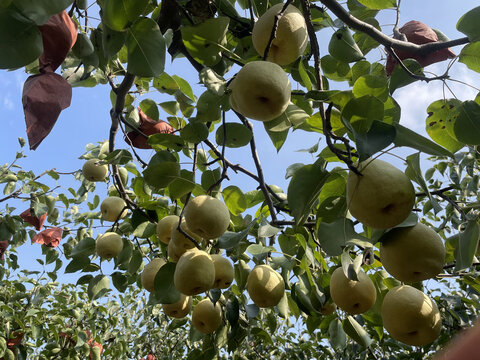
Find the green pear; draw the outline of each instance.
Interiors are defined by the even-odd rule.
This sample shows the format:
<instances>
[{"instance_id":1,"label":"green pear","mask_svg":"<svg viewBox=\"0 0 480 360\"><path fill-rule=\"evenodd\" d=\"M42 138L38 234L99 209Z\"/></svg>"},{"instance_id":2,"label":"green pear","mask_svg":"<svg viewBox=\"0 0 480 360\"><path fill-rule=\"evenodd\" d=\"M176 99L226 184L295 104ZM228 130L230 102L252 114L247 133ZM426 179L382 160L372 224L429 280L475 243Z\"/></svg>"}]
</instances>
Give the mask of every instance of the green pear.
<instances>
[{"instance_id":1,"label":"green pear","mask_svg":"<svg viewBox=\"0 0 480 360\"><path fill-rule=\"evenodd\" d=\"M118 234L114 232L106 232L98 237L96 241L96 252L98 256L104 259L110 259L116 257L122 251L123 247L123 242L122 237Z\"/></svg>"},{"instance_id":2,"label":"green pear","mask_svg":"<svg viewBox=\"0 0 480 360\"><path fill-rule=\"evenodd\" d=\"M181 294L180 299L176 302L172 304L162 304L162 308L165 314L170 317L177 318L182 318L186 316L190 311L192 307L192 297Z\"/></svg>"},{"instance_id":3,"label":"green pear","mask_svg":"<svg viewBox=\"0 0 480 360\"><path fill-rule=\"evenodd\" d=\"M154 291L154 283L155 277L157 273L163 265L165 265L166 261L164 259L160 258L153 258L152 261L145 266L143 271L141 275L141 281L142 285L147 291L152 292Z\"/></svg>"},{"instance_id":4,"label":"green pear","mask_svg":"<svg viewBox=\"0 0 480 360\"><path fill-rule=\"evenodd\" d=\"M400 285L390 290L384 297L381 309L381 313L384 327L393 338L408 345L415 346L424 346L430 344L439 336L442 325L441 315L435 302L431 300L428 296L421 291L409 285Z\"/></svg>"},{"instance_id":5,"label":"green pear","mask_svg":"<svg viewBox=\"0 0 480 360\"><path fill-rule=\"evenodd\" d=\"M174 284L178 291L186 295L196 295L206 291L213 287L215 279L215 267L210 255L204 251L194 248L184 253L178 260L174 274Z\"/></svg>"},{"instance_id":6,"label":"green pear","mask_svg":"<svg viewBox=\"0 0 480 360\"><path fill-rule=\"evenodd\" d=\"M188 249L182 248L178 248L176 247L174 242L172 241L171 240L168 244L167 250L168 252L168 256L171 261L176 263L179 259Z\"/></svg>"},{"instance_id":7,"label":"green pear","mask_svg":"<svg viewBox=\"0 0 480 360\"><path fill-rule=\"evenodd\" d=\"M208 239L213 239L222 235L227 229L230 223L230 212L224 203L218 199L208 195L201 195L189 200L189 201L185 207L184 212L185 221L188 229L199 236Z\"/></svg>"},{"instance_id":8,"label":"green pear","mask_svg":"<svg viewBox=\"0 0 480 360\"><path fill-rule=\"evenodd\" d=\"M348 279L345 275L342 267L338 267L332 274L330 281L330 292L333 302L340 308L350 314L360 314L367 311L375 304L376 298L376 289L370 277L361 270L358 272L358 281Z\"/></svg>"},{"instance_id":9,"label":"green pear","mask_svg":"<svg viewBox=\"0 0 480 360\"><path fill-rule=\"evenodd\" d=\"M101 181L105 180L108 175L108 166L105 164L101 164L99 159L88 159L84 164L82 168L82 172L84 177L88 180L94 182Z\"/></svg>"},{"instance_id":10,"label":"green pear","mask_svg":"<svg viewBox=\"0 0 480 360\"><path fill-rule=\"evenodd\" d=\"M218 302L214 305L210 299L204 299L197 303L193 309L192 316L192 323L195 328L199 331L205 334L209 334L214 332L221 325L222 321L222 311L219 303Z\"/></svg>"},{"instance_id":11,"label":"green pear","mask_svg":"<svg viewBox=\"0 0 480 360\"><path fill-rule=\"evenodd\" d=\"M103 220L113 222L126 216L128 212L125 201L121 198L116 196L110 196L105 199L101 202L100 208Z\"/></svg>"},{"instance_id":12,"label":"green pear","mask_svg":"<svg viewBox=\"0 0 480 360\"><path fill-rule=\"evenodd\" d=\"M177 222L172 228L171 235L171 241L178 250L187 250L195 247L195 244L187 237L178 230L178 219ZM202 238L189 227L186 218L182 218L181 228L185 233L189 235L199 243L202 241Z\"/></svg>"},{"instance_id":13,"label":"green pear","mask_svg":"<svg viewBox=\"0 0 480 360\"><path fill-rule=\"evenodd\" d=\"M342 27L344 28L338 29L332 36L328 48L330 55L340 61L348 63L352 62L357 61L365 57L356 43L347 27Z\"/></svg>"},{"instance_id":14,"label":"green pear","mask_svg":"<svg viewBox=\"0 0 480 360\"><path fill-rule=\"evenodd\" d=\"M347 205L351 215L364 224L373 228L384 229L393 227L401 223L408 217L412 210L415 202L415 193L413 185L405 173L388 163L378 159L368 159L358 164L358 169L362 175L361 177L350 170L347 180L346 197L347 195Z\"/></svg>"},{"instance_id":15,"label":"green pear","mask_svg":"<svg viewBox=\"0 0 480 360\"><path fill-rule=\"evenodd\" d=\"M257 306L263 308L276 306L280 301L284 295L285 291L285 284L282 276L268 265L258 265L249 273L247 280L247 290L250 297Z\"/></svg>"},{"instance_id":16,"label":"green pear","mask_svg":"<svg viewBox=\"0 0 480 360\"><path fill-rule=\"evenodd\" d=\"M234 277L234 270L233 266L229 260L223 257L219 254L212 254L211 257L213 261L215 269L215 277L214 288L223 289L229 288L233 281Z\"/></svg>"},{"instance_id":17,"label":"green pear","mask_svg":"<svg viewBox=\"0 0 480 360\"><path fill-rule=\"evenodd\" d=\"M158 239L163 243L168 245L171 239L171 237L172 231L175 226L178 226L179 216L175 215L168 215L158 221L156 228L156 234Z\"/></svg>"}]
</instances>

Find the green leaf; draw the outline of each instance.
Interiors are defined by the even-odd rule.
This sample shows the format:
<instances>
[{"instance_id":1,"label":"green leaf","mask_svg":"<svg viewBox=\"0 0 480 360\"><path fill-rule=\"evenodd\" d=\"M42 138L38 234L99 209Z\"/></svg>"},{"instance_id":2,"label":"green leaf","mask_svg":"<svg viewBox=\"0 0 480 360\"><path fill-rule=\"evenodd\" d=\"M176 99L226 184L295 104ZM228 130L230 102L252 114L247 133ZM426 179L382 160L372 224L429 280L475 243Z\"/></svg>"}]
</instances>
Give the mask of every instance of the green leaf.
<instances>
[{"instance_id":1,"label":"green leaf","mask_svg":"<svg viewBox=\"0 0 480 360\"><path fill-rule=\"evenodd\" d=\"M27 65L32 62L40 56L43 50L43 46L41 34L36 24L21 14L11 9L0 9L0 69L13 69Z\"/></svg>"},{"instance_id":2,"label":"green leaf","mask_svg":"<svg viewBox=\"0 0 480 360\"><path fill-rule=\"evenodd\" d=\"M265 129L270 132L282 132L290 128L299 126L304 123L309 116L305 111L295 104L291 103L284 112L278 117L270 121L264 123Z\"/></svg>"},{"instance_id":3,"label":"green leaf","mask_svg":"<svg viewBox=\"0 0 480 360\"><path fill-rule=\"evenodd\" d=\"M418 80L409 75L401 66L396 66L393 71L390 77L389 86L389 90L391 94L397 89L408 85ZM414 74L423 76L424 74L421 66L416 60L412 59L406 59L402 61L406 67Z\"/></svg>"},{"instance_id":4,"label":"green leaf","mask_svg":"<svg viewBox=\"0 0 480 360\"><path fill-rule=\"evenodd\" d=\"M215 170L207 170L202 173L201 180L201 184L204 190L207 191L219 180L221 176L221 172L220 168L216 168ZM219 185L218 185L212 190L217 191L218 191Z\"/></svg>"},{"instance_id":5,"label":"green leaf","mask_svg":"<svg viewBox=\"0 0 480 360\"><path fill-rule=\"evenodd\" d=\"M377 10L379 10L397 7L396 0L358 0L359 3L365 6L370 9Z\"/></svg>"},{"instance_id":6,"label":"green leaf","mask_svg":"<svg viewBox=\"0 0 480 360\"><path fill-rule=\"evenodd\" d=\"M83 239L78 242L78 243L73 249L70 255L73 257L80 256L89 256L95 253L95 247L96 243L95 239L94 239L90 237L84 237Z\"/></svg>"},{"instance_id":7,"label":"green leaf","mask_svg":"<svg viewBox=\"0 0 480 360\"><path fill-rule=\"evenodd\" d=\"M251 222L247 227L247 228L238 233L227 231L222 235L218 238L218 242L217 243L219 248L224 249L228 249L235 248L240 242L246 238L250 230L254 223L255 222Z\"/></svg>"},{"instance_id":8,"label":"green leaf","mask_svg":"<svg viewBox=\"0 0 480 360\"><path fill-rule=\"evenodd\" d=\"M98 275L91 279L89 283L87 292L90 299L90 300L94 300L99 298L109 291L109 279L107 276L103 275Z\"/></svg>"},{"instance_id":9,"label":"green leaf","mask_svg":"<svg viewBox=\"0 0 480 360\"><path fill-rule=\"evenodd\" d=\"M189 143L199 143L208 138L209 131L207 127L204 123L200 122L191 122L184 127L180 132L180 135L183 140Z\"/></svg>"},{"instance_id":10,"label":"green leaf","mask_svg":"<svg viewBox=\"0 0 480 360\"><path fill-rule=\"evenodd\" d=\"M228 29L229 21L229 17L220 17L208 19L201 23L196 25L189 25L181 28L182 39L189 54L199 62L207 66L212 66L218 63L221 59L221 55L222 47L226 45L226 36Z\"/></svg>"},{"instance_id":11,"label":"green leaf","mask_svg":"<svg viewBox=\"0 0 480 360\"><path fill-rule=\"evenodd\" d=\"M164 72L157 77L153 80L153 85L158 91L162 93L166 93L171 95L175 94L176 91L180 89L180 88L175 79L171 76Z\"/></svg>"},{"instance_id":12,"label":"green leaf","mask_svg":"<svg viewBox=\"0 0 480 360\"><path fill-rule=\"evenodd\" d=\"M157 134L150 135L148 140L148 144L149 144L156 150L162 149L167 148L165 149L170 149L176 152L182 150L185 145L183 140L180 136L172 134L166 133L155 133Z\"/></svg>"},{"instance_id":13,"label":"green leaf","mask_svg":"<svg viewBox=\"0 0 480 360\"><path fill-rule=\"evenodd\" d=\"M15 7L18 8L21 12L23 14L38 25L43 25L51 16L59 13L65 9L73 3L73 0L37 0L33 1L29 0L15 0L14 3Z\"/></svg>"},{"instance_id":14,"label":"green leaf","mask_svg":"<svg viewBox=\"0 0 480 360\"><path fill-rule=\"evenodd\" d=\"M384 105L382 101L372 96L367 95L359 98L354 98L347 102L342 111L342 115L352 126L358 133L367 132L374 120L382 121L384 116Z\"/></svg>"},{"instance_id":15,"label":"green leaf","mask_svg":"<svg viewBox=\"0 0 480 360\"><path fill-rule=\"evenodd\" d=\"M275 249L275 248L271 246L266 246L259 244L252 244L247 247L246 252L247 252L253 255L263 255L276 250Z\"/></svg>"},{"instance_id":16,"label":"green leaf","mask_svg":"<svg viewBox=\"0 0 480 360\"><path fill-rule=\"evenodd\" d=\"M470 145L480 145L480 105L473 101L465 101L457 107L457 112L455 116L451 117L448 125L449 133L454 135L459 142Z\"/></svg>"},{"instance_id":17,"label":"green leaf","mask_svg":"<svg viewBox=\"0 0 480 360\"><path fill-rule=\"evenodd\" d=\"M218 75L215 71L208 67L202 69L199 73L199 78L201 83L205 85L208 90L215 94L220 96L224 95L226 87L226 80L222 77Z\"/></svg>"},{"instance_id":18,"label":"green leaf","mask_svg":"<svg viewBox=\"0 0 480 360\"><path fill-rule=\"evenodd\" d=\"M286 130L282 132L273 132L266 129L267 133L271 140L277 152L280 151L280 150L285 142L288 135L289 130ZM266 127L266 123L264 123L265 128Z\"/></svg>"},{"instance_id":19,"label":"green leaf","mask_svg":"<svg viewBox=\"0 0 480 360\"><path fill-rule=\"evenodd\" d=\"M335 81L344 81L348 80L351 75L351 71L350 67L347 62L341 61L337 59L330 55L326 55L321 58L321 67L324 74L328 79Z\"/></svg>"},{"instance_id":20,"label":"green leaf","mask_svg":"<svg viewBox=\"0 0 480 360\"><path fill-rule=\"evenodd\" d=\"M366 330L350 315L342 321L343 328L346 334L361 346L365 348L369 347L373 341L370 337Z\"/></svg>"},{"instance_id":21,"label":"green leaf","mask_svg":"<svg viewBox=\"0 0 480 360\"><path fill-rule=\"evenodd\" d=\"M208 90L203 93L200 96L197 103L197 109L196 120L203 122L213 122L221 120L221 112L222 104L225 100L225 98L217 95Z\"/></svg>"},{"instance_id":22,"label":"green leaf","mask_svg":"<svg viewBox=\"0 0 480 360\"><path fill-rule=\"evenodd\" d=\"M360 156L359 160L363 161L370 157L376 153L390 145L395 139L396 135L396 128L392 125L384 123L380 121L374 120L369 130L365 133L355 133L355 142L357 146L357 150Z\"/></svg>"},{"instance_id":23,"label":"green leaf","mask_svg":"<svg viewBox=\"0 0 480 360\"><path fill-rule=\"evenodd\" d=\"M247 203L245 195L239 187L232 185L222 190L222 196L226 206L233 215L238 215L245 211L247 207Z\"/></svg>"},{"instance_id":24,"label":"green leaf","mask_svg":"<svg viewBox=\"0 0 480 360\"><path fill-rule=\"evenodd\" d=\"M389 93L387 85L387 80L385 76L379 76L367 74L359 77L355 82L352 90L355 97L359 98L367 95L375 97L383 102L387 100Z\"/></svg>"},{"instance_id":25,"label":"green leaf","mask_svg":"<svg viewBox=\"0 0 480 360\"><path fill-rule=\"evenodd\" d=\"M111 59L113 57L118 53L125 43L126 33L119 31L115 31L105 24L103 24L102 30L102 45L105 56L107 59Z\"/></svg>"},{"instance_id":26,"label":"green leaf","mask_svg":"<svg viewBox=\"0 0 480 360\"><path fill-rule=\"evenodd\" d=\"M105 24L112 29L117 31L121 31L128 25L134 21L144 12L146 7L148 4L148 0L104 0L102 7L102 19Z\"/></svg>"},{"instance_id":27,"label":"green leaf","mask_svg":"<svg viewBox=\"0 0 480 360\"><path fill-rule=\"evenodd\" d=\"M159 119L159 112L158 107L155 101L151 99L143 99L139 104L140 109L149 117L156 121L160 120Z\"/></svg>"},{"instance_id":28,"label":"green leaf","mask_svg":"<svg viewBox=\"0 0 480 360\"><path fill-rule=\"evenodd\" d=\"M470 69L480 74L480 41L472 43L468 44L464 47L462 49L459 55L459 61L463 63Z\"/></svg>"},{"instance_id":29,"label":"green leaf","mask_svg":"<svg viewBox=\"0 0 480 360\"><path fill-rule=\"evenodd\" d=\"M117 149L107 155L104 161L110 164L120 165L124 165L128 163L133 160L133 158L130 152L124 149Z\"/></svg>"},{"instance_id":30,"label":"green leaf","mask_svg":"<svg viewBox=\"0 0 480 360\"><path fill-rule=\"evenodd\" d=\"M353 222L349 219L345 218L340 218L330 223L323 222L318 224L318 238L323 250L325 251L328 256L337 256L341 255L346 244L346 242L352 239L352 234L355 234Z\"/></svg>"},{"instance_id":31,"label":"green leaf","mask_svg":"<svg viewBox=\"0 0 480 360\"><path fill-rule=\"evenodd\" d=\"M160 75L164 69L166 45L163 37L157 24L154 20L147 18L139 18L128 31L126 42L128 57L128 62L127 71L135 75L143 77L155 77Z\"/></svg>"},{"instance_id":32,"label":"green leaf","mask_svg":"<svg viewBox=\"0 0 480 360\"><path fill-rule=\"evenodd\" d=\"M409 129L397 123L395 124L396 132L396 136L394 142L395 145L399 147L402 146L406 146L423 152L431 155L442 156L448 156L453 158L454 155L451 152L428 139Z\"/></svg>"},{"instance_id":33,"label":"green leaf","mask_svg":"<svg viewBox=\"0 0 480 360\"><path fill-rule=\"evenodd\" d=\"M458 244L455 250L455 256L456 262L455 267L455 271L459 271L469 267L472 265L475 254L478 248L479 239L480 235L480 230L479 225L476 220L471 220L467 222L464 230L460 232Z\"/></svg>"},{"instance_id":34,"label":"green leaf","mask_svg":"<svg viewBox=\"0 0 480 360\"><path fill-rule=\"evenodd\" d=\"M193 172L183 169L180 172L180 177L176 179L168 185L169 193L171 199L178 199L192 191L195 187L194 175Z\"/></svg>"},{"instance_id":35,"label":"green leaf","mask_svg":"<svg viewBox=\"0 0 480 360\"><path fill-rule=\"evenodd\" d=\"M426 119L426 130L429 136L438 144L444 147L448 150L454 153L461 149L464 145L456 140L454 137L449 134L447 127L449 121L457 112L457 107L462 103L457 99L449 99L443 100L438 100L429 105L427 109L428 116Z\"/></svg>"},{"instance_id":36,"label":"green leaf","mask_svg":"<svg viewBox=\"0 0 480 360\"><path fill-rule=\"evenodd\" d=\"M147 221L145 221L138 225L133 232L132 235L141 238L148 238L153 235L155 234L156 225Z\"/></svg>"},{"instance_id":37,"label":"green leaf","mask_svg":"<svg viewBox=\"0 0 480 360\"><path fill-rule=\"evenodd\" d=\"M180 164L176 160L176 159L170 152L166 151L158 151L152 158L149 163L147 167L143 172L143 175L146 183L156 189L164 188L167 186L178 177L180 176Z\"/></svg>"},{"instance_id":38,"label":"green leaf","mask_svg":"<svg viewBox=\"0 0 480 360\"><path fill-rule=\"evenodd\" d=\"M463 15L458 21L456 26L457 30L467 35L471 43L480 40L480 29L478 25L478 20L480 16L480 6L474 8Z\"/></svg>"},{"instance_id":39,"label":"green leaf","mask_svg":"<svg viewBox=\"0 0 480 360\"><path fill-rule=\"evenodd\" d=\"M248 144L252 138L253 134L251 130L242 124L238 123L232 123L228 122L223 124L217 128L215 139L217 144L221 146L225 145L226 147L235 148L242 147Z\"/></svg>"},{"instance_id":40,"label":"green leaf","mask_svg":"<svg viewBox=\"0 0 480 360\"><path fill-rule=\"evenodd\" d=\"M290 182L287 193L288 203L295 221L297 225L301 225L306 221L317 198L328 176L328 171L326 171L322 162L318 162L311 165L307 165L300 168L295 172Z\"/></svg>"},{"instance_id":41,"label":"green leaf","mask_svg":"<svg viewBox=\"0 0 480 360\"><path fill-rule=\"evenodd\" d=\"M342 327L342 325L341 321L337 318L331 321L328 327L329 340L332 347L336 349L340 349L340 350L345 348L347 344L347 340L345 332Z\"/></svg>"},{"instance_id":42,"label":"green leaf","mask_svg":"<svg viewBox=\"0 0 480 360\"><path fill-rule=\"evenodd\" d=\"M90 256L81 255L72 258L71 262L67 265L65 269L65 273L72 273L83 269L86 265L90 264Z\"/></svg>"},{"instance_id":43,"label":"green leaf","mask_svg":"<svg viewBox=\"0 0 480 360\"><path fill-rule=\"evenodd\" d=\"M168 262L160 268L155 277L154 284L154 289L155 297L160 303L165 304L171 304L176 302L180 300L181 294L176 288L174 284L174 274L176 266L176 263Z\"/></svg>"}]
</instances>

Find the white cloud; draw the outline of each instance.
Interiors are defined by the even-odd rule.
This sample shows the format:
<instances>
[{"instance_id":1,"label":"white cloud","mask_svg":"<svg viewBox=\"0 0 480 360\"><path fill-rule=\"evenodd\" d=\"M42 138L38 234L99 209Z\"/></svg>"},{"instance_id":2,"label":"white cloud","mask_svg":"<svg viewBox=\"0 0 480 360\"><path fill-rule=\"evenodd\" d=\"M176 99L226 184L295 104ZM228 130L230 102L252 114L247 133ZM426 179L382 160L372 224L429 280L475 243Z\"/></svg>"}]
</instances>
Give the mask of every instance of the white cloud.
<instances>
[{"instance_id":1,"label":"white cloud","mask_svg":"<svg viewBox=\"0 0 480 360\"><path fill-rule=\"evenodd\" d=\"M13 110L14 106L14 104L12 100L11 99L10 94L7 94L3 99L3 107L8 110Z\"/></svg>"}]
</instances>

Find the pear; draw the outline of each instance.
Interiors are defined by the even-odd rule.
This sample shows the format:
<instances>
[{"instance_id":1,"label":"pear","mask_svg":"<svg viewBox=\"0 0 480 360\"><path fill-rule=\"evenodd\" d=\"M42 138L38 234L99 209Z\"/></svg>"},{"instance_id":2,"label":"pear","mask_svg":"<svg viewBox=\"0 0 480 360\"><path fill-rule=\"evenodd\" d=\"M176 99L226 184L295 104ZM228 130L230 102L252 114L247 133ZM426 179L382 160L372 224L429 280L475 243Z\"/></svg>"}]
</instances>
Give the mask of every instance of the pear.
<instances>
[{"instance_id":1,"label":"pear","mask_svg":"<svg viewBox=\"0 0 480 360\"><path fill-rule=\"evenodd\" d=\"M195 329L205 334L209 334L214 332L221 325L222 321L222 311L219 303L218 302L214 305L210 299L203 299L193 308L192 317L192 323Z\"/></svg>"},{"instance_id":2,"label":"pear","mask_svg":"<svg viewBox=\"0 0 480 360\"><path fill-rule=\"evenodd\" d=\"M113 222L126 216L128 211L126 208L126 204L124 200L117 196L110 196L105 199L101 202L100 208L103 220Z\"/></svg>"},{"instance_id":3,"label":"pear","mask_svg":"<svg viewBox=\"0 0 480 360\"><path fill-rule=\"evenodd\" d=\"M208 195L201 195L189 200L184 210L185 219L188 229L199 236L208 239L216 238L223 234L228 228L230 221L230 212L224 203L218 199Z\"/></svg>"},{"instance_id":4,"label":"pear","mask_svg":"<svg viewBox=\"0 0 480 360\"><path fill-rule=\"evenodd\" d=\"M118 234L114 232L106 232L98 237L96 241L96 252L98 256L104 259L110 259L116 257L122 251L123 247L123 242L122 237Z\"/></svg>"},{"instance_id":5,"label":"pear","mask_svg":"<svg viewBox=\"0 0 480 360\"><path fill-rule=\"evenodd\" d=\"M92 182L102 181L105 180L108 175L108 166L104 164L100 164L100 161L97 159L89 159L83 164L82 171L84 177L88 180Z\"/></svg>"},{"instance_id":6,"label":"pear","mask_svg":"<svg viewBox=\"0 0 480 360\"><path fill-rule=\"evenodd\" d=\"M358 169L362 175L361 177L350 170L347 180L347 187L346 192L348 208L352 216L364 224L373 228L381 229L385 229L393 227L404 221L412 211L415 201L415 193L413 185L405 173L387 162L377 159L368 159L358 164Z\"/></svg>"},{"instance_id":7,"label":"pear","mask_svg":"<svg viewBox=\"0 0 480 360\"><path fill-rule=\"evenodd\" d=\"M172 228L171 235L171 242L173 242L175 247L179 250L187 250L195 247L195 244L188 238L178 230L178 219L176 223ZM203 240L199 234L192 231L185 218L182 218L181 227L182 230L193 238L199 243Z\"/></svg>"},{"instance_id":8,"label":"pear","mask_svg":"<svg viewBox=\"0 0 480 360\"><path fill-rule=\"evenodd\" d=\"M351 280L346 277L341 266L332 273L330 284L330 292L333 302L340 308L350 314L360 314L367 311L375 304L376 298L376 289L371 279L361 269L358 274L358 281Z\"/></svg>"},{"instance_id":9,"label":"pear","mask_svg":"<svg viewBox=\"0 0 480 360\"><path fill-rule=\"evenodd\" d=\"M232 108L239 113L248 118L265 122L272 120L282 115L287 108L290 102L291 90L291 84L284 70L278 65L274 63L266 61L252 61L243 66L229 85L231 91L230 98L230 103Z\"/></svg>"},{"instance_id":10,"label":"pear","mask_svg":"<svg viewBox=\"0 0 480 360\"><path fill-rule=\"evenodd\" d=\"M415 226L395 228L386 233L381 239L380 252L380 259L386 271L396 279L403 282L417 282L432 278L441 272L445 263L446 249L439 235L432 229L422 223L417 223Z\"/></svg>"},{"instance_id":11,"label":"pear","mask_svg":"<svg viewBox=\"0 0 480 360\"><path fill-rule=\"evenodd\" d=\"M277 23L276 35L270 47L267 59L279 65L288 65L297 59L304 51L308 42L308 36L306 24L303 15L299 9L292 5L288 5L284 13ZM271 35L275 16L281 11L284 5L282 2L274 5L269 9L258 19L253 28L252 35L252 42L259 55L263 57Z\"/></svg>"},{"instance_id":12,"label":"pear","mask_svg":"<svg viewBox=\"0 0 480 360\"><path fill-rule=\"evenodd\" d=\"M390 290L384 297L381 309L381 313L384 327L393 338L408 345L415 346L424 346L433 342L439 335L441 330L442 324L441 316L436 303L420 290L408 285L400 285Z\"/></svg>"},{"instance_id":13,"label":"pear","mask_svg":"<svg viewBox=\"0 0 480 360\"><path fill-rule=\"evenodd\" d=\"M174 274L174 284L178 291L186 295L197 295L210 289L214 285L215 277L215 267L210 255L204 251L193 248L193 249L184 253L178 260Z\"/></svg>"},{"instance_id":14,"label":"pear","mask_svg":"<svg viewBox=\"0 0 480 360\"><path fill-rule=\"evenodd\" d=\"M263 308L276 306L280 301L284 295L285 289L285 284L282 276L268 265L258 265L249 273L247 280L247 290L250 297L257 306Z\"/></svg>"},{"instance_id":15,"label":"pear","mask_svg":"<svg viewBox=\"0 0 480 360\"><path fill-rule=\"evenodd\" d=\"M348 63L360 60L364 57L360 49L356 43L347 27L339 28L332 36L328 48L330 55L340 61Z\"/></svg>"},{"instance_id":16,"label":"pear","mask_svg":"<svg viewBox=\"0 0 480 360\"><path fill-rule=\"evenodd\" d=\"M156 228L156 234L158 239L163 243L168 245L169 241L170 243L172 231L175 226L178 226L179 217L176 215L168 215L158 221Z\"/></svg>"},{"instance_id":17,"label":"pear","mask_svg":"<svg viewBox=\"0 0 480 360\"><path fill-rule=\"evenodd\" d=\"M166 262L164 259L160 258L154 258L152 261L145 266L143 271L141 275L141 281L142 285L147 291L152 292L154 291L154 283L155 277L157 273L160 269Z\"/></svg>"},{"instance_id":18,"label":"pear","mask_svg":"<svg viewBox=\"0 0 480 360\"><path fill-rule=\"evenodd\" d=\"M170 241L167 248L168 254L169 259L174 262L178 262L179 258L188 250L184 248L182 248L180 249L176 247L174 242L172 241Z\"/></svg>"},{"instance_id":19,"label":"pear","mask_svg":"<svg viewBox=\"0 0 480 360\"><path fill-rule=\"evenodd\" d=\"M182 318L186 316L190 311L192 307L192 297L181 294L180 299L176 302L172 304L162 304L162 308L165 314L170 317L177 318Z\"/></svg>"},{"instance_id":20,"label":"pear","mask_svg":"<svg viewBox=\"0 0 480 360\"><path fill-rule=\"evenodd\" d=\"M233 266L229 260L223 257L219 254L212 254L211 257L213 261L215 269L215 277L214 288L223 289L229 288L233 281L234 275L234 270Z\"/></svg>"}]
</instances>

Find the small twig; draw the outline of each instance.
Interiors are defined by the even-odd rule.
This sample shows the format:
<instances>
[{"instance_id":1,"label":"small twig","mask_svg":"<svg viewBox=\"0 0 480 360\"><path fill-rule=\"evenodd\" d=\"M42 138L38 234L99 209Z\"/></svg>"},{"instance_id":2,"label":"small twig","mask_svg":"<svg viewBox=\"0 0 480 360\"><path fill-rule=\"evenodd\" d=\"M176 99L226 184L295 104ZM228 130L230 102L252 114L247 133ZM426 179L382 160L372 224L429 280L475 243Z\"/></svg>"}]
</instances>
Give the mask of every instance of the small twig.
<instances>
[{"instance_id":1,"label":"small twig","mask_svg":"<svg viewBox=\"0 0 480 360\"><path fill-rule=\"evenodd\" d=\"M253 28L253 27L255 23L254 15L253 10L253 5L251 0L248 0L249 10L250 20L250 24L252 28Z\"/></svg>"},{"instance_id":2,"label":"small twig","mask_svg":"<svg viewBox=\"0 0 480 360\"><path fill-rule=\"evenodd\" d=\"M222 115L223 137L223 141L221 155L220 157L222 162L222 172L220 177L215 183L211 185L207 191L208 194L212 194L211 193L215 188L221 184L223 180L228 179L229 181L229 178L227 174L228 166L225 160L225 151L226 145L225 147L226 137L225 115L225 111L222 111Z\"/></svg>"}]
</instances>

